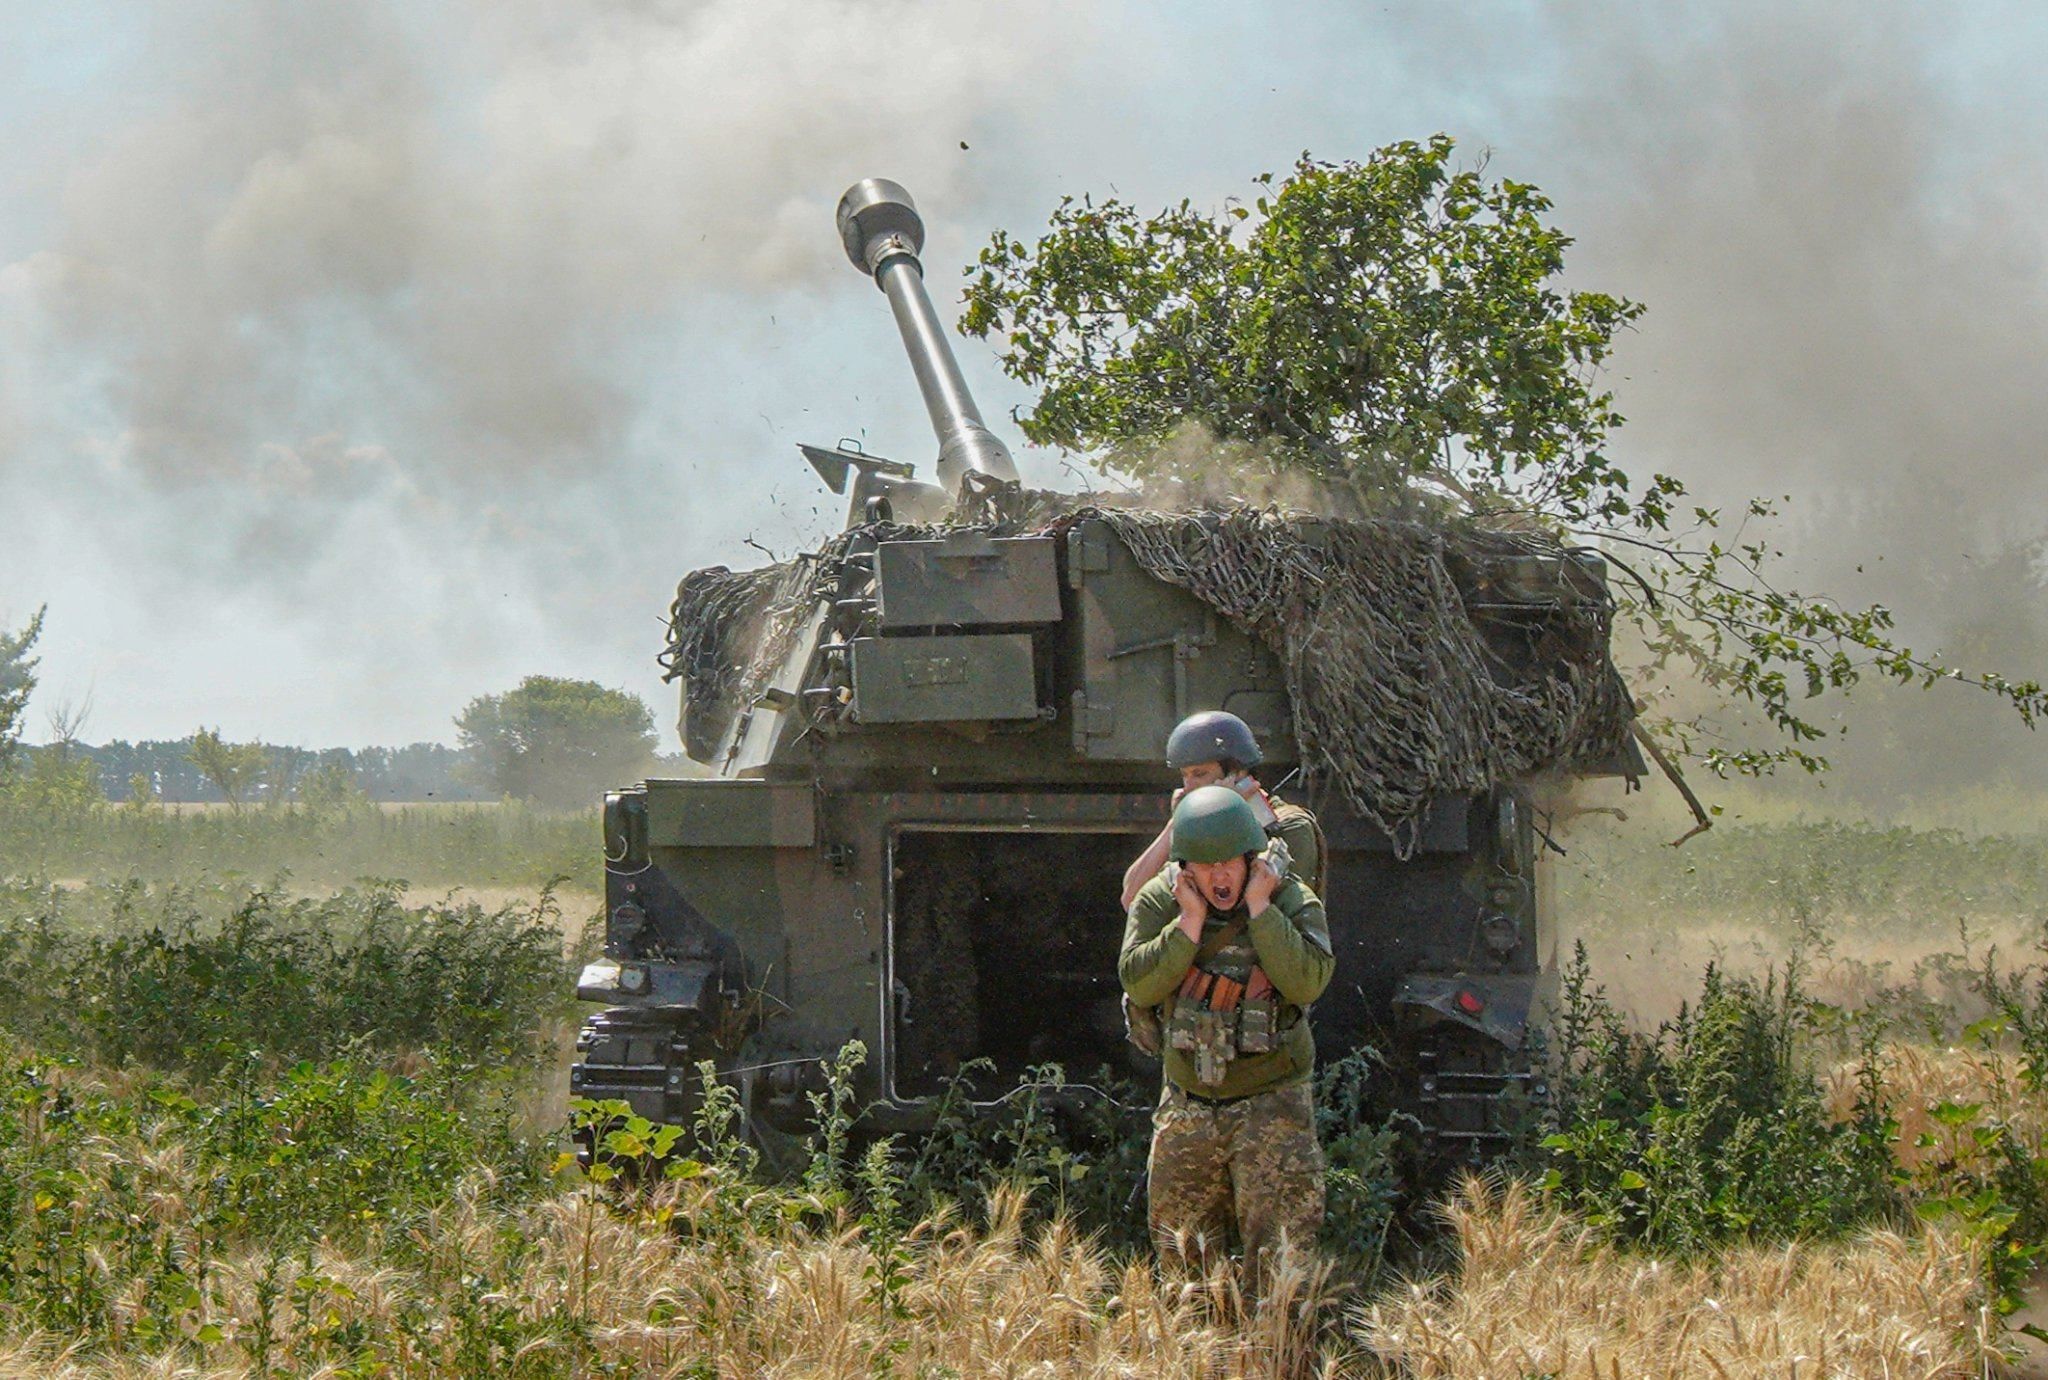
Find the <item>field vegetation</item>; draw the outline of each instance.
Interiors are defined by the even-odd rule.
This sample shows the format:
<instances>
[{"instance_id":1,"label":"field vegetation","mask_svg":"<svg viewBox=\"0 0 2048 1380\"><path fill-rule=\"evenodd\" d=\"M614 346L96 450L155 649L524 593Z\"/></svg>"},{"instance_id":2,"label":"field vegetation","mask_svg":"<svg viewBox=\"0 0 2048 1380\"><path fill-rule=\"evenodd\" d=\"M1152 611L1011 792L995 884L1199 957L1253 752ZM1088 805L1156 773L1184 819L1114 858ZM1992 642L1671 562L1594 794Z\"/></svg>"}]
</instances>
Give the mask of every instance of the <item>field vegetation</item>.
<instances>
[{"instance_id":1,"label":"field vegetation","mask_svg":"<svg viewBox=\"0 0 2048 1380\"><path fill-rule=\"evenodd\" d=\"M2019 1298L2048 1229L2048 989L2030 962L2048 888L2048 840L1888 823L1759 819L1670 850L1598 824L1562 836L1563 987L1550 1048L1555 1096L1515 1159L1484 1180L1423 1185L1362 1060L1326 1069L1321 1104L1332 1167L1331 1227L1319 1256L1294 1261L1258 1301L1233 1278L1159 1275L1143 1248L1135 1183L1144 1147L1113 1114L1076 1126L1043 1097L1062 1072L1042 1069L990 1119L958 1089L937 1133L912 1143L864 1139L846 1085L859 1048L844 1051L795 1176L772 1180L739 1137L735 1100L714 1085L688 1155L645 1175L677 1135L602 1106L569 1107L561 1073L591 893L546 885L576 866L595 822L508 810L156 812L104 805L70 819L0 818L0 1375L618 1375L1583 1376L1974 1376L2010 1342L1999 1311ZM591 1182L564 1152L572 1116L592 1126L614 1154ZM1633 1012L1602 984L1667 967L1657 999ZM482 886L523 893L504 904L462 898Z\"/></svg>"},{"instance_id":2,"label":"field vegetation","mask_svg":"<svg viewBox=\"0 0 2048 1380\"><path fill-rule=\"evenodd\" d=\"M57 882L232 883L266 885L282 878L298 890L352 886L366 879L399 879L418 890L459 888L471 891L536 893L553 881L582 901L601 889L601 852L595 815L550 813L517 804L419 804L379 808L358 800L339 808L295 806L244 810L88 803L71 809L0 808L0 876Z\"/></svg>"}]
</instances>

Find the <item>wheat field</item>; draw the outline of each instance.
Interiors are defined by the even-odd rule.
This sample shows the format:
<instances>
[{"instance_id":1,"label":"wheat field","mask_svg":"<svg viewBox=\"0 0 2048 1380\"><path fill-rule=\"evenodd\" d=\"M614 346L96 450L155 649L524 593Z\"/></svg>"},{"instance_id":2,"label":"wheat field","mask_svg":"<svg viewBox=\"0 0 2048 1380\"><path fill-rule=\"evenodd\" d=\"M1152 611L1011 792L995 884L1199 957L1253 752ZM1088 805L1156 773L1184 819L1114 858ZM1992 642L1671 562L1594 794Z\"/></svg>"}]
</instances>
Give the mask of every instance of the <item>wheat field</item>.
<instances>
[{"instance_id":1,"label":"wheat field","mask_svg":"<svg viewBox=\"0 0 2048 1380\"><path fill-rule=\"evenodd\" d=\"M437 859L436 892L390 882L336 892L176 865L49 883L17 872L0 891L0 1377L785 1377L1467 1377L1471 1380L1992 1376L2015 1345L1999 1307L2020 1301L2048 1202L2048 1114L2037 1086L2048 1006L2023 972L2043 848L1944 833L1765 831L1749 840L1762 880L1660 874L1662 854L1618 854L1580 884L1596 976L1653 947L1762 972L1803 951L1814 988L1685 985L1632 1017L1639 1031L1683 1006L1694 1024L1658 1043L1606 1048L1581 1069L1577 1118L1488 1177L1423 1194L1396 1173L1393 1131L1374 1122L1333 1135L1333 1238L1276 1271L1266 1297L1250 1300L1228 1268L1197 1279L1161 1273L1105 1204L1124 1203L1130 1150L1075 1150L1047 1139L996 1146L956 1128L971 1164L927 1173L919 1147L839 1147L794 1183L763 1180L736 1145L686 1162L683 1174L634 1191L588 1181L561 1155L566 987L588 895L504 885L545 867L501 834L489 869L500 891L464 888L436 819L410 850ZM1972 975L1988 954L1945 947L1950 916L1921 917L1943 870L1979 871L1970 921L2001 934L2006 988ZM1784 1027L1782 1106L1751 1107L1711 1078L1716 1051ZM1758 1197L1837 1194L1843 1216L1771 1217ZM1766 1121L1730 1132L1681 1102L1711 1097ZM1757 1155L1772 1139L1822 1139L1808 1158ZM207 851L256 846L197 819ZM1749 938L1700 951L1699 927ZM567 834L551 826L532 836L550 856ZM1627 1102L1663 1077L1665 1103ZM1367 1227L1399 1244L1362 1250ZM1756 1223L1808 1222L1789 1236Z\"/></svg>"}]
</instances>

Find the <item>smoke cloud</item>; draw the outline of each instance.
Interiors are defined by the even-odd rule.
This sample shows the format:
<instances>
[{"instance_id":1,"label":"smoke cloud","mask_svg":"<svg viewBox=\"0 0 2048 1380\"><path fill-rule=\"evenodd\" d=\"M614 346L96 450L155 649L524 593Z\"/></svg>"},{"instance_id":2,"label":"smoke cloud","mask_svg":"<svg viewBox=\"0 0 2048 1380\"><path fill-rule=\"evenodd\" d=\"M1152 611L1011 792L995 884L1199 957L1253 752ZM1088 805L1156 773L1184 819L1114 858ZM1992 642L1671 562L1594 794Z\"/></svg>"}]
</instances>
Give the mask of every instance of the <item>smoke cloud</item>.
<instances>
[{"instance_id":1,"label":"smoke cloud","mask_svg":"<svg viewBox=\"0 0 2048 1380\"><path fill-rule=\"evenodd\" d=\"M220 0L157 11L142 48L155 87L141 117L117 125L67 170L45 243L0 269L11 355L27 368L0 396L4 502L34 529L4 569L6 604L33 607L60 568L76 593L52 613L51 665L87 640L129 649L95 661L104 732L182 732L184 725L104 708L141 702L143 666L173 664L239 732L289 736L440 736L462 699L538 668L570 673L585 658L616 680L629 647L640 690L653 690L651 630L694 542L712 548L756 529L787 546L805 526L722 455L682 453L711 439L760 444L735 418L775 425L750 379L787 394L802 376L774 377L777 315L796 326L823 285L856 296L830 227L834 198L854 178L885 170L916 185L938 213L975 200L963 144L1032 89L1028 71L1082 28L1059 4L1019 12L907 3L459 3L441 7ZM222 658L255 662L248 701ZM277 661L301 667L281 696Z\"/></svg>"},{"instance_id":2,"label":"smoke cloud","mask_svg":"<svg viewBox=\"0 0 2048 1380\"><path fill-rule=\"evenodd\" d=\"M151 51L185 75L173 106L127 130L69 182L59 243L33 263L27 288L63 345L110 366L106 398L124 423L125 459L150 478L236 478L304 498L307 484L380 431L403 437L441 473L562 467L616 445L629 415L617 355L653 323L699 309L702 288L759 292L813 281L832 269L831 203L852 169L889 155L941 205L962 200L958 168L923 131L968 129L1016 94L1000 77L1058 30L1058 14L1004 24L993 10L963 35L930 6L796 3L513 5L480 2L450 6L433 25L359 3L224 4L159 20ZM914 81L876 79L902 51L926 54ZM349 441L283 456L274 445L332 433ZM900 147L877 135L913 131Z\"/></svg>"},{"instance_id":3,"label":"smoke cloud","mask_svg":"<svg viewBox=\"0 0 2048 1380\"><path fill-rule=\"evenodd\" d=\"M2003 47L2042 30L2012 14L1960 29L1934 8L1883 4L1770 11L1733 6L1673 36L1668 18L1619 4L1562 11L1559 48L1574 55L1555 137L1571 150L1571 223L1584 231L1578 268L1651 305L1638 335L1623 347L1616 386L1631 421L1622 443L1634 467L1680 473L1712 500L1793 495L1777 535L1792 585L1894 607L1909 645L1946 654L1965 668L2048 678L2048 591L2034 545L2048 530L2048 396L2037 363L2048 350L2048 262L2039 228L2048 212L2048 162L2039 103L2014 104L2019 70L2001 66ZM2040 743L1990 701L1953 689L1861 694L1848 710L1849 737L1829 751L1844 769L1837 782L1871 792L2002 777L2048 785Z\"/></svg>"}]
</instances>

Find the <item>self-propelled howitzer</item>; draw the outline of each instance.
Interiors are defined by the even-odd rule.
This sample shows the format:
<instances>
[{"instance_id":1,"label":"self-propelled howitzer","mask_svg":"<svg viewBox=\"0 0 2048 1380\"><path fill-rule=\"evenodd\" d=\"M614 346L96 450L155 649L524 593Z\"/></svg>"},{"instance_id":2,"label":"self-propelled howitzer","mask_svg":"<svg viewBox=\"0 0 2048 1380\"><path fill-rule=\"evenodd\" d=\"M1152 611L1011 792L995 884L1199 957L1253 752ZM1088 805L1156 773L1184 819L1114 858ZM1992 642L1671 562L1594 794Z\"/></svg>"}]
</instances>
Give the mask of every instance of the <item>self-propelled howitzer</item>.
<instances>
[{"instance_id":1,"label":"self-propelled howitzer","mask_svg":"<svg viewBox=\"0 0 2048 1380\"><path fill-rule=\"evenodd\" d=\"M1531 1087L1523 1040L1544 982L1543 892L1531 795L1555 777L1641 770L1628 739L1632 708L1606 653L1611 614L1601 560L1534 534L1398 521L1353 521L1249 507L1179 513L1101 506L1021 489L1009 451L982 421L922 282L923 223L903 188L874 179L848 190L837 216L847 254L887 295L939 440L935 485L916 481L912 466L845 447L802 447L829 487L851 499L847 528L818 552L761 571L695 571L679 588L664 666L683 686L682 738L708 777L649 781L606 797L607 913L604 957L585 968L577 995L604 1007L585 1022L571 1079L576 1096L623 1099L651 1120L690 1125L705 1059L739 1090L752 1132L766 1148L804 1128L826 1059L853 1038L870 1050L857 1090L877 1129L916 1129L949 1078L970 1059L993 1062L985 1093L1035 1065L1141 1072L1123 1032L1116 975L1122 871L1165 820L1171 783L1160 756L1172 726L1195 709L1230 709L1258 732L1268 774L1320 814L1337 977L1311 1014L1325 1060L1367 1043L1400 1051L1401 1093L1446 1149L1483 1149Z\"/></svg>"}]
</instances>

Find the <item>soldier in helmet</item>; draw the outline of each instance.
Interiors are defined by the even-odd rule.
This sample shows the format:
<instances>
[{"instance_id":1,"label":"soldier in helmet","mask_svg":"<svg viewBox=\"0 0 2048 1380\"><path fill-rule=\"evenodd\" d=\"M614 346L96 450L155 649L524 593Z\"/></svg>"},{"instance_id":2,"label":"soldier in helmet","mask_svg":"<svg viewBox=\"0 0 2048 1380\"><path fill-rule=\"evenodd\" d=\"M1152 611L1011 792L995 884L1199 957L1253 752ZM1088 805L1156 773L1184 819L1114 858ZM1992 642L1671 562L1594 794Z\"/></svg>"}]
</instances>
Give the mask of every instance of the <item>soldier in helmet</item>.
<instances>
[{"instance_id":1,"label":"soldier in helmet","mask_svg":"<svg viewBox=\"0 0 2048 1380\"><path fill-rule=\"evenodd\" d=\"M1311 812L1263 790L1253 773L1263 755L1255 735L1239 716L1223 711L1204 711L1185 718L1169 736L1166 753L1167 765L1180 773L1182 785L1174 796L1176 802L1187 792L1204 785L1228 785L1246 798L1267 833L1285 843L1289 861L1296 874L1321 896L1325 888L1324 851L1319 825ZM1121 901L1127 912L1141 887L1160 872L1168 861L1169 825L1126 870Z\"/></svg>"},{"instance_id":2,"label":"soldier in helmet","mask_svg":"<svg viewBox=\"0 0 2048 1380\"><path fill-rule=\"evenodd\" d=\"M1235 1226L1256 1281L1265 1255L1285 1242L1309 1244L1322 1220L1325 1188L1310 1085L1315 1052L1306 1010L1328 985L1335 965L1321 901L1273 852L1252 806L1231 787L1212 784L1189 791L1177 803L1168 830L1169 865L1141 888L1129 911L1119 965L1120 980L1133 1005L1164 1008L1164 1077L1148 1165L1149 1223L1163 1258L1204 1260Z\"/></svg>"}]
</instances>

